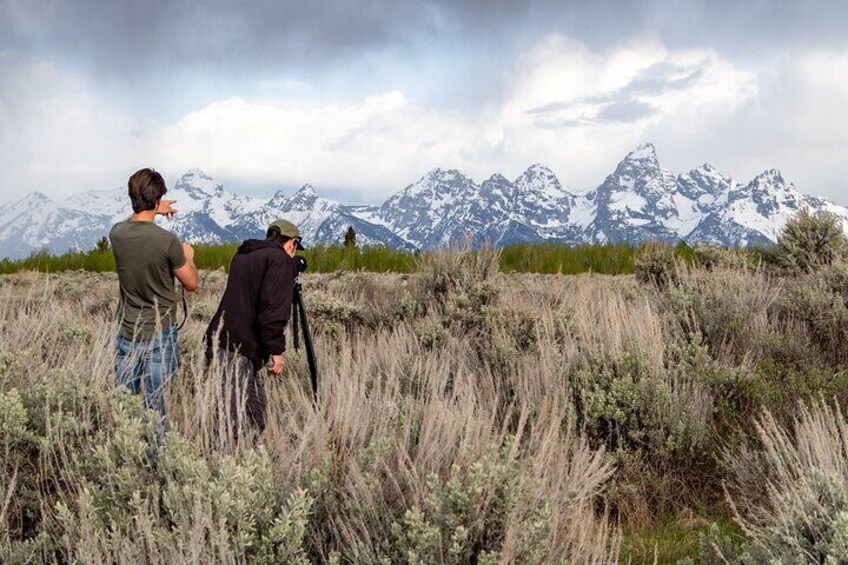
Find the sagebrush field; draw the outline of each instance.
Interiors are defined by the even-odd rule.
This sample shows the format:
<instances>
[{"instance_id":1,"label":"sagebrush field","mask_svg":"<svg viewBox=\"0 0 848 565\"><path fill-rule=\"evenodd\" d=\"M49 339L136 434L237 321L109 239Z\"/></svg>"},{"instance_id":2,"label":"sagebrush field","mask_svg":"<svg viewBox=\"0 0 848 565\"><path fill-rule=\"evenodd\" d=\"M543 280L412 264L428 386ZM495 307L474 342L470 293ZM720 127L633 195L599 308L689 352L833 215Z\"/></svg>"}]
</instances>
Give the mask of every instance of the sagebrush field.
<instances>
[{"instance_id":1,"label":"sagebrush field","mask_svg":"<svg viewBox=\"0 0 848 565\"><path fill-rule=\"evenodd\" d=\"M181 338L181 369L169 392L170 428L160 441L138 398L113 385L113 341L117 283L115 275L77 272L54 275L22 273L0 277L0 562L161 563L502 563L725 562L836 563L848 560L848 425L840 410L848 403L848 265L839 254L806 264L786 260L778 266L753 265L745 255L725 250L699 250L698 267L679 262L667 248L647 249L637 261L637 276L502 274L497 251L428 253L410 274L346 272L302 276L314 335L321 381L318 406L312 407L304 354L289 350L285 375L266 379L270 424L261 438L236 442L218 417L222 411L220 377L204 370L199 341L227 281L223 271L205 271L200 292L189 297L189 319Z\"/></svg>"}]
</instances>

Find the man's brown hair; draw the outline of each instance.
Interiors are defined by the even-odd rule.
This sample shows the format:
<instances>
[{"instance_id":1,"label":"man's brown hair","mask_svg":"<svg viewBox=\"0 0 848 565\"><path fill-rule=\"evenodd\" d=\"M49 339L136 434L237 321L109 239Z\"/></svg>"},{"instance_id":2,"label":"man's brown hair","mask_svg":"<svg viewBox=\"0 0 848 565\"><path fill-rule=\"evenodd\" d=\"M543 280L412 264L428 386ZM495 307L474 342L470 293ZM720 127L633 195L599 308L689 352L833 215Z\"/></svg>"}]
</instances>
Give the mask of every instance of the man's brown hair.
<instances>
[{"instance_id":1,"label":"man's brown hair","mask_svg":"<svg viewBox=\"0 0 848 565\"><path fill-rule=\"evenodd\" d=\"M157 203L164 195L167 191L164 180L161 174L154 170L149 168L144 168L134 173L128 180L128 193L132 203L132 208L135 213L156 209Z\"/></svg>"}]
</instances>

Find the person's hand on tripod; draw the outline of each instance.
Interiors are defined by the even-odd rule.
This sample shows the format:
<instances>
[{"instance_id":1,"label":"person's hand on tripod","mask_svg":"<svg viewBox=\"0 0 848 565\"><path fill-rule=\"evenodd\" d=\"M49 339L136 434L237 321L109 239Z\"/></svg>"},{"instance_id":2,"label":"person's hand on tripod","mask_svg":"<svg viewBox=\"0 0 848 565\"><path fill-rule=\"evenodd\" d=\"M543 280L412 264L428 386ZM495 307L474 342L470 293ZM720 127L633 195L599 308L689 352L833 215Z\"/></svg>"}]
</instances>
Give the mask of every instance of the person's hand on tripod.
<instances>
[{"instance_id":1,"label":"person's hand on tripod","mask_svg":"<svg viewBox=\"0 0 848 565\"><path fill-rule=\"evenodd\" d=\"M285 363L284 359L282 355L272 355L271 358L272 362L272 366L268 368L268 373L275 375L279 375L283 372L285 367Z\"/></svg>"}]
</instances>

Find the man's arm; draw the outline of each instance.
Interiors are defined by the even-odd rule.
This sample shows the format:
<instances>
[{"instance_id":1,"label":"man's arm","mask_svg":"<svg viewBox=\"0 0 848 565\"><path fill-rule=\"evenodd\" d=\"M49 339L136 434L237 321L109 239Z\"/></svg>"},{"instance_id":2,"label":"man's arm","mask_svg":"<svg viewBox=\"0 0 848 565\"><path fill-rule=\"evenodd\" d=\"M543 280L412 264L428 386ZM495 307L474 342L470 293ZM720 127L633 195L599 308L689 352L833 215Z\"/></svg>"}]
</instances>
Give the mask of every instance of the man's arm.
<instances>
[{"instance_id":1,"label":"man's arm","mask_svg":"<svg viewBox=\"0 0 848 565\"><path fill-rule=\"evenodd\" d=\"M285 343L284 330L291 313L294 282L294 272L292 262L288 256L280 254L271 259L261 285L258 318L259 336L261 344L265 347L272 357L274 364L269 370L272 374L279 374L283 371L284 365L282 355L285 349Z\"/></svg>"},{"instance_id":2,"label":"man's arm","mask_svg":"<svg viewBox=\"0 0 848 565\"><path fill-rule=\"evenodd\" d=\"M174 269L174 274L186 291L193 292L198 289L199 281L199 276L198 271L194 262L194 251L192 246L187 243L182 243L182 250L185 257L185 262L181 267Z\"/></svg>"}]
</instances>

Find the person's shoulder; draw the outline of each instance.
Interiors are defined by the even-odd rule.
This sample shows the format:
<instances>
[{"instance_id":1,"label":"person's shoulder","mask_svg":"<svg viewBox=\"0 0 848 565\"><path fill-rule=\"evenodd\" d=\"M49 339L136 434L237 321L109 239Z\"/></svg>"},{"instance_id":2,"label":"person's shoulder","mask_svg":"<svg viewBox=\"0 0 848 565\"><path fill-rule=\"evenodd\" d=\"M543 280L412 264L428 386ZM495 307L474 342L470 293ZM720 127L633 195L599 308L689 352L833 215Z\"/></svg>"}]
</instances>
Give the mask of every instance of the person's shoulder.
<instances>
[{"instance_id":1,"label":"person's shoulder","mask_svg":"<svg viewBox=\"0 0 848 565\"><path fill-rule=\"evenodd\" d=\"M280 246L273 246L266 248L268 254L276 259L283 260L292 260L287 251Z\"/></svg>"},{"instance_id":2,"label":"person's shoulder","mask_svg":"<svg viewBox=\"0 0 848 565\"><path fill-rule=\"evenodd\" d=\"M128 224L127 220L123 220L116 223L110 228L109 234L110 240L113 235L118 234L125 230Z\"/></svg>"},{"instance_id":3,"label":"person's shoulder","mask_svg":"<svg viewBox=\"0 0 848 565\"><path fill-rule=\"evenodd\" d=\"M268 258L268 259L272 264L287 267L293 265L293 258L281 247L270 247L263 250Z\"/></svg>"},{"instance_id":4,"label":"person's shoulder","mask_svg":"<svg viewBox=\"0 0 848 565\"><path fill-rule=\"evenodd\" d=\"M153 222L141 222L137 223L138 229L143 230L145 238L150 244L164 248L170 248L181 245L180 238L173 232Z\"/></svg>"},{"instance_id":5,"label":"person's shoulder","mask_svg":"<svg viewBox=\"0 0 848 565\"><path fill-rule=\"evenodd\" d=\"M174 232L170 231L159 225L154 222L150 222L150 227L149 229L155 233L156 237L161 238L163 241L180 243L180 239Z\"/></svg>"}]
</instances>

